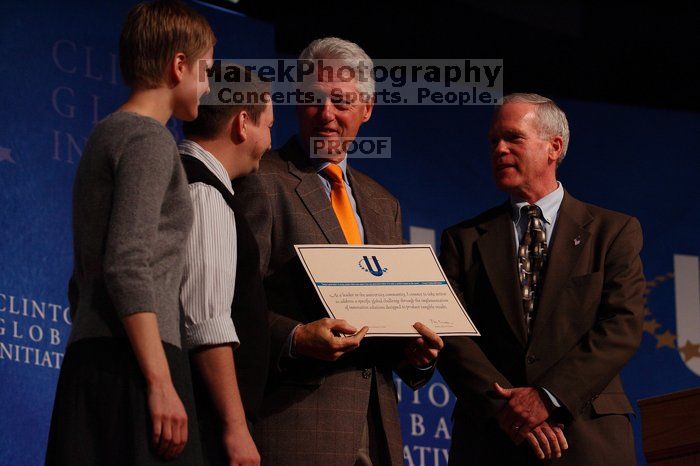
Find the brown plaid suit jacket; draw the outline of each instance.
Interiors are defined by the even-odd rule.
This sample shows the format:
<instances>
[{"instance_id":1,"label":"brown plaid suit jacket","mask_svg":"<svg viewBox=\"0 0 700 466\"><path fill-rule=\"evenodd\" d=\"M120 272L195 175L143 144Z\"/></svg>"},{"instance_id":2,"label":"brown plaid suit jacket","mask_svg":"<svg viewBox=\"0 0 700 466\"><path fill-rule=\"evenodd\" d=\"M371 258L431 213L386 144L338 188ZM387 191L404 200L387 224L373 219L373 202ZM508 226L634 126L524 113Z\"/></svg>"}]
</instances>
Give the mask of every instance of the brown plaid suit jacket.
<instances>
[{"instance_id":1,"label":"brown plaid suit jacket","mask_svg":"<svg viewBox=\"0 0 700 466\"><path fill-rule=\"evenodd\" d=\"M553 235L540 299L532 332L528 339L517 275L514 232L509 202L446 230L442 238L440 261L456 292L461 295L482 336L477 338L459 337L447 338L437 366L459 400L454 411L450 465L521 465L548 464L580 466L635 465L632 431L628 416L634 413L622 387L619 371L635 352L641 340L645 283L639 254L642 247L642 230L636 218L581 202L565 192ZM560 460L538 462L527 445L516 447L498 427L494 418L503 401L491 398L494 381L504 386L536 386L546 388L562 402L562 408L554 413L555 422L562 422L570 446Z\"/></svg>"},{"instance_id":2,"label":"brown plaid suit jacket","mask_svg":"<svg viewBox=\"0 0 700 466\"><path fill-rule=\"evenodd\" d=\"M293 328L299 323L307 323L327 316L293 248L294 244L342 244L346 241L318 175L294 136L281 149L263 157L258 173L243 179L234 185L235 197L251 226L259 243L262 271L270 310L271 356L271 373L261 411L261 418L253 431L264 465L305 466L352 466L355 461L365 425L369 425L369 441L375 466L403 465L402 442L392 368L410 386L417 387L432 377L432 371L420 372L401 362L402 346L398 341L365 340L358 349L331 363L304 358L292 359L285 357L285 344ZM347 173L368 244L398 244L402 242L400 204L391 194L368 176L348 167Z\"/></svg>"}]
</instances>

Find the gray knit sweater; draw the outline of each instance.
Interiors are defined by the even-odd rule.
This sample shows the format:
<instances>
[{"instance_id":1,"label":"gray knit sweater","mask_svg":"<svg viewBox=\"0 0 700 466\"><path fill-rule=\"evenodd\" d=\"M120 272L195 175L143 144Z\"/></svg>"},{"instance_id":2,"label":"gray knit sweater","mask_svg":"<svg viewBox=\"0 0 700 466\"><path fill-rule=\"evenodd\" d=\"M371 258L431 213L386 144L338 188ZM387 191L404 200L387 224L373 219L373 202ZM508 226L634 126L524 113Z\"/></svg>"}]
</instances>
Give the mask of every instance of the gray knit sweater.
<instances>
[{"instance_id":1,"label":"gray knit sweater","mask_svg":"<svg viewBox=\"0 0 700 466\"><path fill-rule=\"evenodd\" d=\"M168 130L156 120L128 112L116 112L102 120L94 129L83 152L75 179L73 206L74 270L71 303L74 319L69 344L84 338L108 336L126 337L120 318L138 312L156 312L162 341L181 347L179 293L184 263L184 250L192 222L192 208L185 175L174 139Z\"/></svg>"}]
</instances>

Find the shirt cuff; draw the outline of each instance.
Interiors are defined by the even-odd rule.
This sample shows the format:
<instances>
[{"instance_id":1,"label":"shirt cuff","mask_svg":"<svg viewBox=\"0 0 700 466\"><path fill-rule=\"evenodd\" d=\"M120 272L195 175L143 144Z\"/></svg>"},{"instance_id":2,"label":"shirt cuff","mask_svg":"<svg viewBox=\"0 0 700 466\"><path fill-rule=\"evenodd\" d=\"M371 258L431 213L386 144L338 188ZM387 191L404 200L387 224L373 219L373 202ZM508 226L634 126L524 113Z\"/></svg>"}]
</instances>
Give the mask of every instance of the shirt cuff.
<instances>
[{"instance_id":1,"label":"shirt cuff","mask_svg":"<svg viewBox=\"0 0 700 466\"><path fill-rule=\"evenodd\" d=\"M555 409L556 408L561 408L562 404L561 403L550 391L543 387L539 387L548 397Z\"/></svg>"},{"instance_id":2,"label":"shirt cuff","mask_svg":"<svg viewBox=\"0 0 700 466\"><path fill-rule=\"evenodd\" d=\"M232 319L228 316L222 316L200 322L186 325L185 336L185 345L188 349L192 349L201 346L217 345L231 343L234 349L237 348L240 342Z\"/></svg>"},{"instance_id":3,"label":"shirt cuff","mask_svg":"<svg viewBox=\"0 0 700 466\"><path fill-rule=\"evenodd\" d=\"M297 324L292 330L289 334L285 342L281 352L282 356L288 358L293 359L297 359L297 356L293 354L294 336L297 330L302 324Z\"/></svg>"},{"instance_id":4,"label":"shirt cuff","mask_svg":"<svg viewBox=\"0 0 700 466\"><path fill-rule=\"evenodd\" d=\"M434 360L426 366L422 367L414 366L415 368L416 369L420 371L428 371L432 370L435 366L436 362L436 360Z\"/></svg>"}]
</instances>

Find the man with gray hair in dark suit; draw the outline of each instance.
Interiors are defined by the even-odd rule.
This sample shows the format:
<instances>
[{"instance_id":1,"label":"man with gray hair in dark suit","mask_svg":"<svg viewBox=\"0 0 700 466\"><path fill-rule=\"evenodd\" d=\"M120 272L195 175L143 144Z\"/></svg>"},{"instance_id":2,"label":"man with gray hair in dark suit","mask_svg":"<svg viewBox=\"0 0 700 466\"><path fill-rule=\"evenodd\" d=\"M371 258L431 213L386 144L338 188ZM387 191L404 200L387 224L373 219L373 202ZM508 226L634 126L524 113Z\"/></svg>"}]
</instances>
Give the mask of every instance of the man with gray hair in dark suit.
<instances>
[{"instance_id":1,"label":"man with gray hair in dark suit","mask_svg":"<svg viewBox=\"0 0 700 466\"><path fill-rule=\"evenodd\" d=\"M236 185L237 199L254 232L260 248L262 272L271 315L269 325L272 341L271 373L254 437L264 464L292 466L365 465L403 465L402 442L392 370L396 371L408 385L414 388L428 381L433 373L435 360L442 344L440 337L419 322L414 326L421 336L406 342L373 340L361 341L369 328L359 328L346 321L327 318L323 307L294 250L294 244L402 244L401 214L398 201L378 183L347 164L347 154L342 148L355 139L361 125L370 119L374 101L360 96L374 96L373 79L340 79L336 76L317 76L302 86L314 95L313 104L296 106L300 132L279 149L262 160L259 172ZM358 72L371 67L373 62L357 44L336 38L325 38L312 42L300 55L301 60L323 60L325 65L350 67Z\"/></svg>"},{"instance_id":2,"label":"man with gray hair in dark suit","mask_svg":"<svg viewBox=\"0 0 700 466\"><path fill-rule=\"evenodd\" d=\"M479 338L445 337L445 350L440 354L439 369L458 399L454 412L450 465L530 465L546 460L558 465L588 466L636 464L630 416L634 412L624 392L619 372L637 350L642 334L645 283L640 256L643 232L636 218L579 201L566 191L557 177L557 168L566 154L570 131L564 112L550 99L534 94L510 94L495 113L489 134L493 175L498 188L510 196L503 204L447 229L442 236L440 261L455 291L460 295L481 333Z\"/></svg>"}]
</instances>

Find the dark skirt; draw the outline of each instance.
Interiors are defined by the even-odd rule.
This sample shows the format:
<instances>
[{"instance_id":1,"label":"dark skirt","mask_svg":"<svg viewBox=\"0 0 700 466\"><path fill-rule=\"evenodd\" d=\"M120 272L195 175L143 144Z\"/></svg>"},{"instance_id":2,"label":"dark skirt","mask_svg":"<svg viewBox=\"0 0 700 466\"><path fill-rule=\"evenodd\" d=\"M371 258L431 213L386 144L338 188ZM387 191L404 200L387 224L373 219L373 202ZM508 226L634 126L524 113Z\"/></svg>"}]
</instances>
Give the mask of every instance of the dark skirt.
<instances>
[{"instance_id":1,"label":"dark skirt","mask_svg":"<svg viewBox=\"0 0 700 466\"><path fill-rule=\"evenodd\" d=\"M90 338L73 343L66 351L59 378L50 429L46 460L46 466L81 465L118 466L127 465L153 465L160 464L198 466L203 464L201 447L196 419L188 359L185 352L170 344L163 343L174 386L184 405L188 415L188 442L180 456L171 461L162 460L154 451L151 445L151 422L148 408L146 384L128 340L117 338Z\"/></svg>"}]
</instances>

